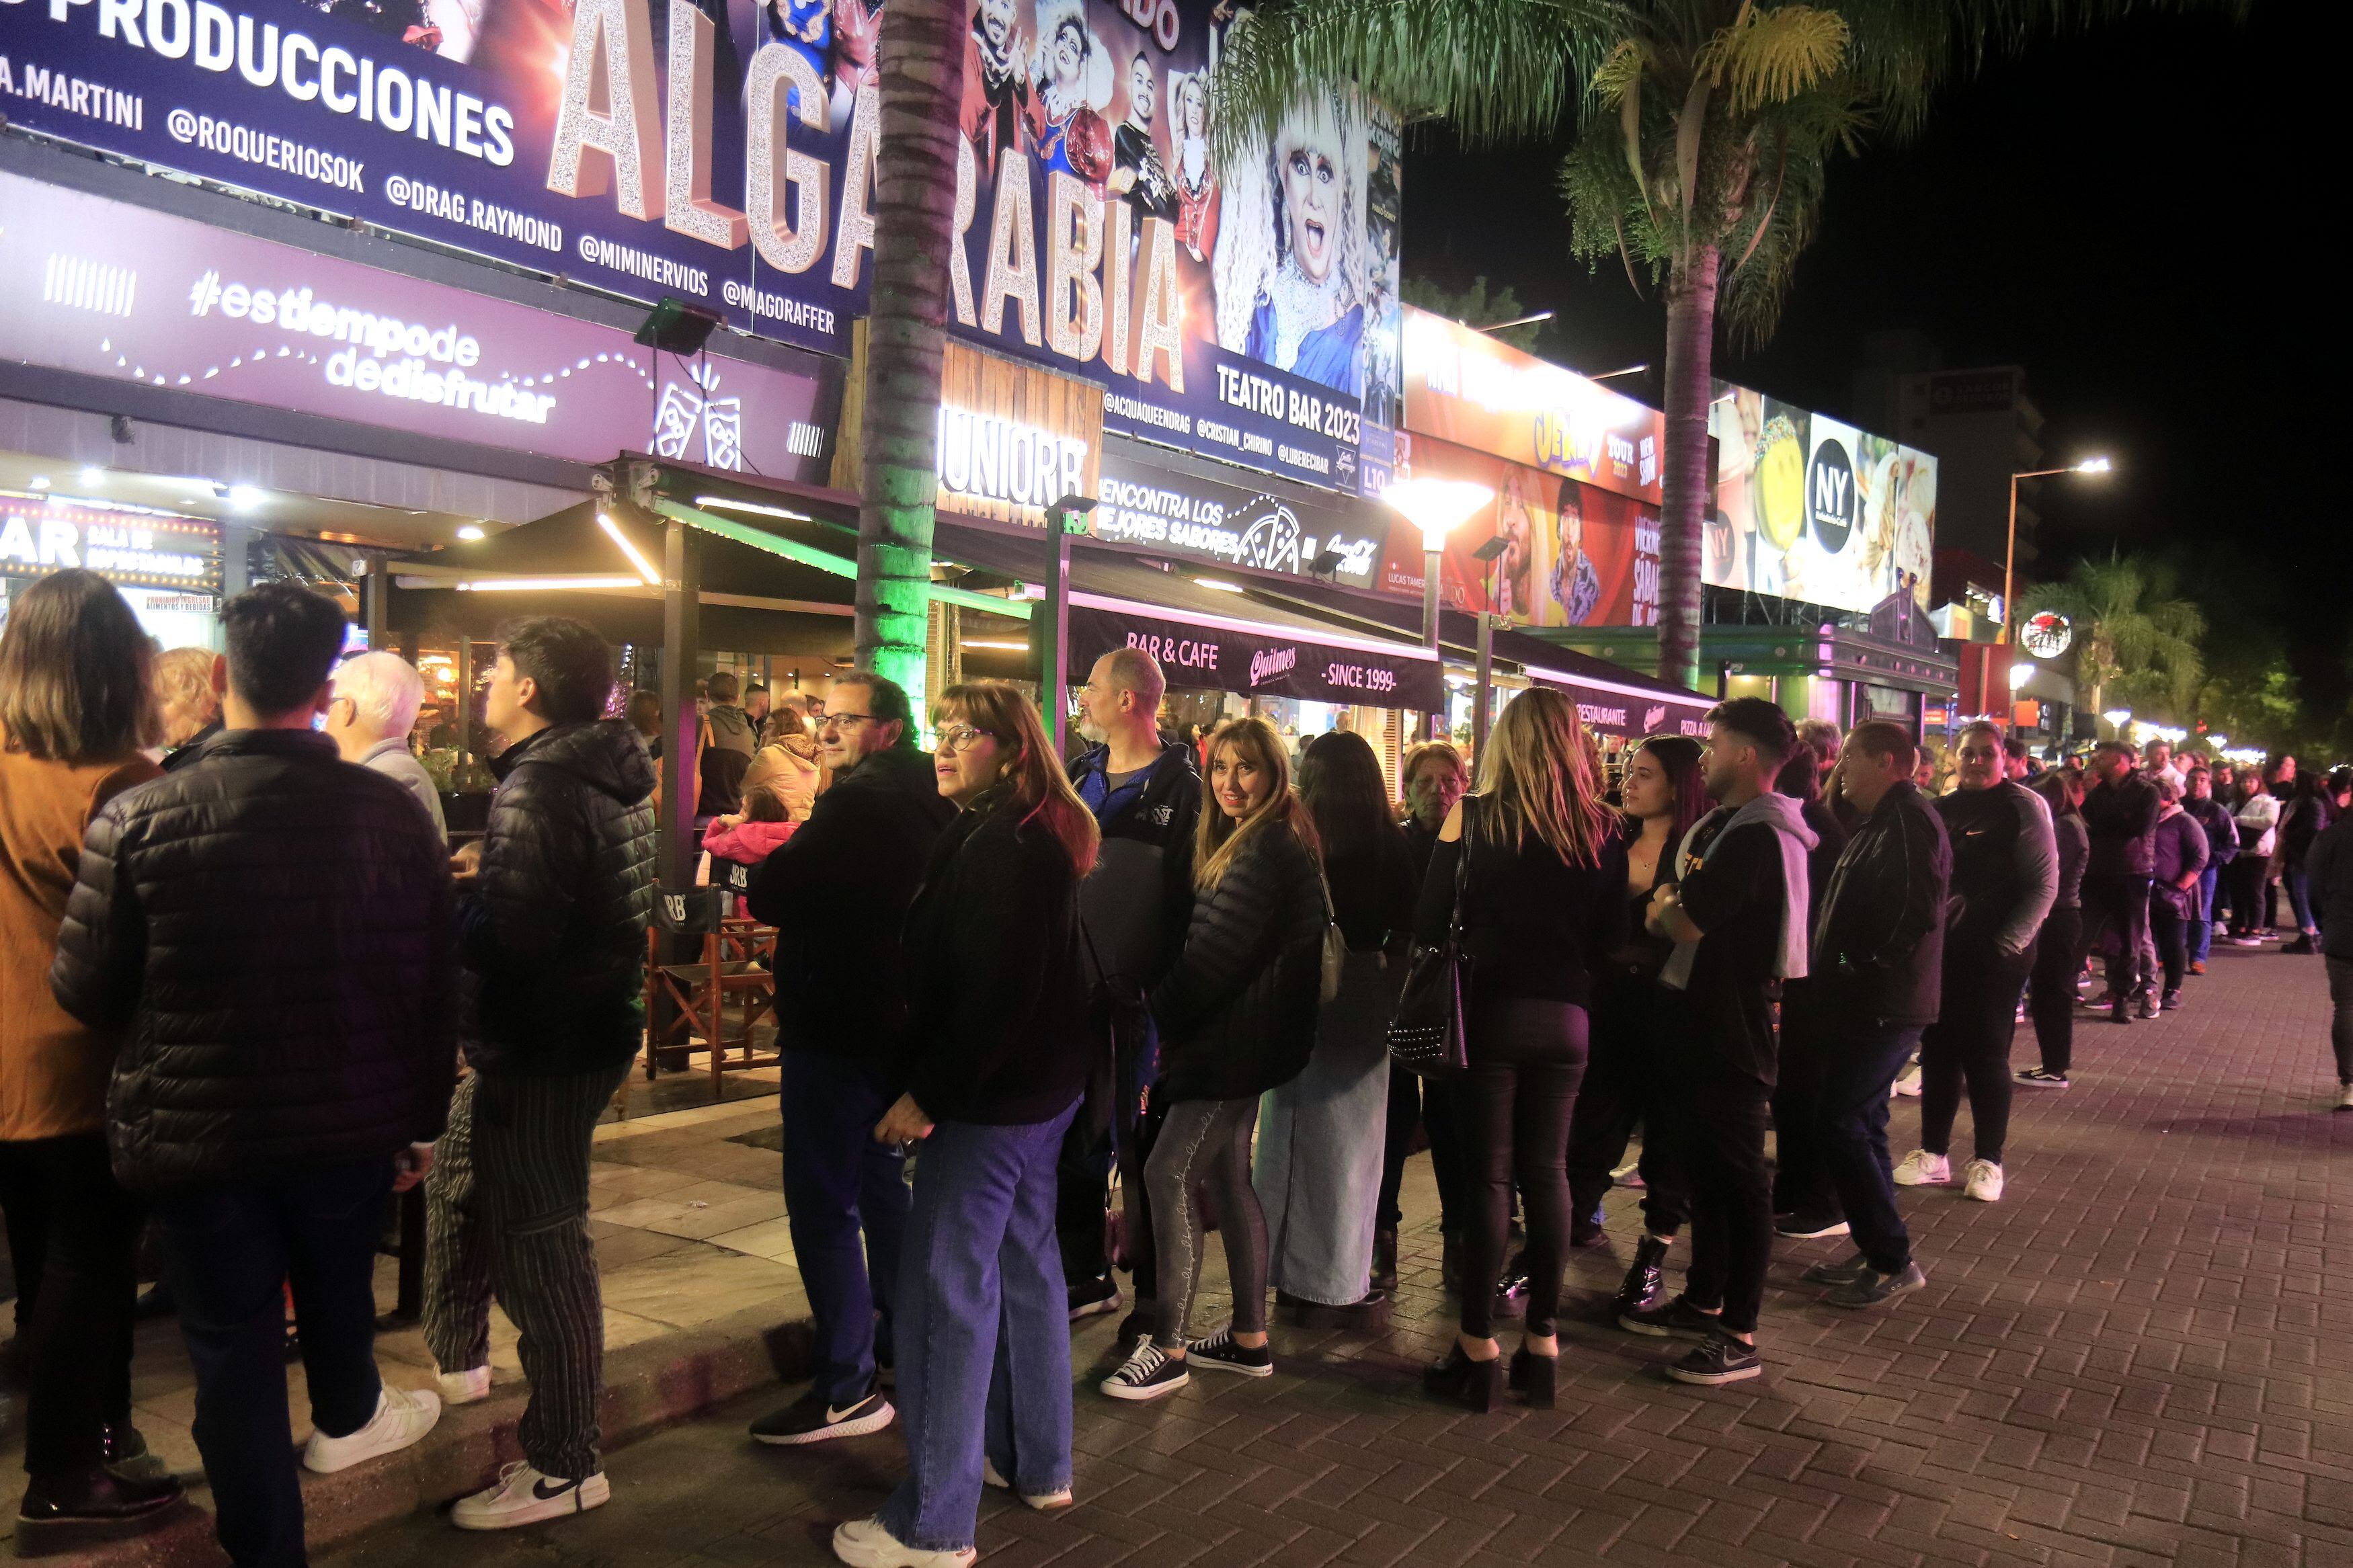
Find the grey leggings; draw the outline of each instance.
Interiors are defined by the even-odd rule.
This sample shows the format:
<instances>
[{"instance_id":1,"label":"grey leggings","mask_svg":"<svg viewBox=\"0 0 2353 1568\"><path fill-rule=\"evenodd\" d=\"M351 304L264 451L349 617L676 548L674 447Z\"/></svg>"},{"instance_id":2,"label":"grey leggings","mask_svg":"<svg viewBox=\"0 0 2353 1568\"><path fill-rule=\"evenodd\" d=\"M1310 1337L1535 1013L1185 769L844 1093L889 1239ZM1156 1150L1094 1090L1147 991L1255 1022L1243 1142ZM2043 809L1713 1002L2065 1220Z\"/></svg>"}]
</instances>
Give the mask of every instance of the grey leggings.
<instances>
[{"instance_id":1,"label":"grey leggings","mask_svg":"<svg viewBox=\"0 0 2353 1568\"><path fill-rule=\"evenodd\" d=\"M1155 1304L1154 1338L1166 1350L1183 1346L1204 1250L1202 1217L1192 1194L1204 1188L1219 1216L1234 1300L1231 1328L1238 1332L1264 1331L1269 1244L1263 1214L1250 1182L1250 1149L1260 1100L1184 1100L1169 1107L1145 1169L1156 1249L1158 1296Z\"/></svg>"}]
</instances>

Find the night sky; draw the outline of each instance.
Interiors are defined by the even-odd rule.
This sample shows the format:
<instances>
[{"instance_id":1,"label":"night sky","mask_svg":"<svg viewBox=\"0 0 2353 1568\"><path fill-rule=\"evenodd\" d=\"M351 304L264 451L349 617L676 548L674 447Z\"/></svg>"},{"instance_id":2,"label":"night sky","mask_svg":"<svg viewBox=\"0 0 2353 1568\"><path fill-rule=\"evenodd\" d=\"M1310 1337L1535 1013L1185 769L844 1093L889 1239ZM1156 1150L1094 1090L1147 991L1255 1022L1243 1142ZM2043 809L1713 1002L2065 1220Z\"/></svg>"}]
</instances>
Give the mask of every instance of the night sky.
<instances>
[{"instance_id":1,"label":"night sky","mask_svg":"<svg viewBox=\"0 0 2353 1568\"><path fill-rule=\"evenodd\" d=\"M2246 22L2154 16L2035 48L1948 92L1923 139L1898 151L1878 146L1834 168L1821 224L1772 342L1752 356L1717 350L1717 373L1828 413L1847 412L1864 333L1916 326L1942 346L1947 365L2023 363L2053 464L2099 451L2116 457L2116 477L2043 486L2045 556L2121 548L2176 552L2200 585L2221 637L2246 642L2276 629L2311 699L2342 704L2353 615L2345 490L2334 469L2346 446L2324 434L2318 365L2341 338L2341 243L2323 239L2339 223L2343 93L2321 8L2271 1ZM1459 289L1481 273L1562 318L1542 352L1589 372L1662 358L1662 313L1635 297L1615 262L1593 277L1567 255L1567 223L1553 186L1558 150L1526 146L1465 155L1440 133L1423 132L1407 171L1406 271ZM1657 402L1657 380L1618 384Z\"/></svg>"}]
</instances>

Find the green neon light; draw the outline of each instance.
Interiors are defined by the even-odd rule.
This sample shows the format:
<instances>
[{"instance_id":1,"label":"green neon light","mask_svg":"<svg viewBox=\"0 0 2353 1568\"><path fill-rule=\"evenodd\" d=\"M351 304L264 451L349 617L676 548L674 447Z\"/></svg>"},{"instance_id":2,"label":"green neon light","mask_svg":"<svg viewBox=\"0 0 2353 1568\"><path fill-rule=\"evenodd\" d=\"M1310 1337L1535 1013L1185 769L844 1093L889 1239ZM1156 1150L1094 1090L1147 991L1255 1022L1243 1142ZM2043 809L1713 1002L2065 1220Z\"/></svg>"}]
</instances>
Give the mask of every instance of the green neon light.
<instances>
[{"instance_id":1,"label":"green neon light","mask_svg":"<svg viewBox=\"0 0 2353 1568\"><path fill-rule=\"evenodd\" d=\"M854 582L857 574L855 560L813 547L754 526L714 514L667 499L656 499L652 507L658 513L731 541L786 558ZM930 598L1022 620L1031 618L1031 601L998 598L936 583L929 586Z\"/></svg>"}]
</instances>

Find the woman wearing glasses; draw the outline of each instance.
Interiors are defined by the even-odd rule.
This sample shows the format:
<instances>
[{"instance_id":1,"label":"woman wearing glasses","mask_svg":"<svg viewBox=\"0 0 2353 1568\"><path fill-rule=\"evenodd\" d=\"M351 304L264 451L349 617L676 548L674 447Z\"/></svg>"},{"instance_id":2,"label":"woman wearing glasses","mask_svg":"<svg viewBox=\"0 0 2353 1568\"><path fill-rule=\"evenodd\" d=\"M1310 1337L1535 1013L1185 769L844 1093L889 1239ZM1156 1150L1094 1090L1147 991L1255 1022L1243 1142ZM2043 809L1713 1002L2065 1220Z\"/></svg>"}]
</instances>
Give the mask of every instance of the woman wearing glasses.
<instances>
[{"instance_id":1,"label":"woman wearing glasses","mask_svg":"<svg viewBox=\"0 0 2353 1568\"><path fill-rule=\"evenodd\" d=\"M962 808L938 838L905 923L905 952L915 956L895 1075L905 1089L873 1131L881 1143L923 1142L901 1257L896 1387L907 1435L910 1473L875 1517L839 1526L834 1550L852 1568L891 1568L928 1553L970 1557L983 1483L1013 1489L1033 1509L1061 1509L1071 1502L1071 1402L1066 1286L1055 1236L1056 1158L1082 1088L1088 1049L1075 888L1097 858L1098 826L1066 779L1034 706L1010 684L986 682L952 686L942 695L934 766L940 795Z\"/></svg>"},{"instance_id":2,"label":"woman wearing glasses","mask_svg":"<svg viewBox=\"0 0 2353 1568\"><path fill-rule=\"evenodd\" d=\"M1213 734L1195 852L1196 902L1185 946L1149 1001L1159 1029L1161 1075L1151 1094L1166 1110L1145 1170L1160 1288L1152 1331L1101 1388L1109 1396L1132 1401L1157 1400L1186 1384L1192 1364L1257 1377L1272 1373L1266 1331L1267 1227L1250 1181L1250 1150L1261 1095L1300 1076L1314 1045L1320 997L1322 942L1328 919L1312 823L1291 790L1290 764L1280 736L1263 719L1229 721ZM1186 1338L1206 1229L1194 1194L1205 1186L1219 1215L1233 1294L1232 1322L1204 1340Z\"/></svg>"}]
</instances>

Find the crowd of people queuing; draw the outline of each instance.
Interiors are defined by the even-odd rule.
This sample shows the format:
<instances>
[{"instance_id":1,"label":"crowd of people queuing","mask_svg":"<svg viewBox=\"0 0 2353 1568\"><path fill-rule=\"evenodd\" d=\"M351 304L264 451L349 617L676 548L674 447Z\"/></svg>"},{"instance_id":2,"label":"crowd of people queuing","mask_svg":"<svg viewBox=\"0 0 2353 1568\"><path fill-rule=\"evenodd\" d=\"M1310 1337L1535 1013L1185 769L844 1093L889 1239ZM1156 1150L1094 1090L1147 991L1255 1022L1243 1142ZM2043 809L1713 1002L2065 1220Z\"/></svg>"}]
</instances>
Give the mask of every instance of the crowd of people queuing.
<instances>
[{"instance_id":1,"label":"crowd of people queuing","mask_svg":"<svg viewBox=\"0 0 2353 1568\"><path fill-rule=\"evenodd\" d=\"M976 681L942 693L927 754L906 692L876 674L839 676L821 702L711 678L690 777L714 879L774 930L783 1127L783 1192L815 1330L807 1389L750 1427L759 1443L797 1447L904 1426L908 1471L877 1515L840 1525L834 1550L857 1568L968 1563L984 1488L1052 1510L1073 1502L1071 1322L1124 1310L1108 1398L1161 1400L1202 1372L1269 1376L1271 1320L1376 1327L1399 1282L1404 1165L1427 1139L1457 1332L1426 1389L1473 1410L1555 1403L1567 1258L1605 1238L1604 1194L1638 1186L1643 1230L1606 1320L1632 1335L1683 1342L1664 1374L1703 1387L1757 1378L1766 1269L1776 1241L1851 1240L1801 1274L1834 1307L1878 1310L1926 1283L1895 1189L1950 1184L1958 1112L1970 1112L1965 1197L2001 1200L2013 1087L2066 1088L2084 973L2098 959L2119 1025L2178 1005L2218 931L2259 945L2284 885L2303 952L2327 951L2342 1110L2353 1101L2353 783L2099 745L2088 766L2039 769L1989 721L1960 731L1945 794L1905 725L1803 726L1759 698L1720 703L1704 736L1643 740L1611 784L1569 699L1538 688L1509 701L1472 773L1443 742L1408 753L1397 803L1366 740L1335 731L1293 752L1262 719L1231 718L1198 745L1163 737L1160 667L1125 649L1097 661L1078 700L1087 748L1067 762L1019 688ZM263 584L224 607L227 654L153 653L119 594L91 573L63 571L18 595L0 640L0 1161L29 1399L20 1538L65 1545L153 1525L181 1499L131 1425L129 1367L141 1227L154 1225L196 1379L195 1430L227 1554L243 1568L305 1562L283 1367L290 1299L312 1412L300 1465L328 1473L414 1445L450 1405L489 1395L491 1300L516 1323L529 1393L515 1463L451 1511L461 1528L496 1530L599 1507L602 1316L587 1216L590 1133L639 1048L659 753L670 731L641 692L614 719L611 652L580 622L534 618L504 635L482 715L503 742L486 831L450 854L436 791L408 748L422 683L391 653L344 659L342 611L296 584ZM422 1184L427 1221L425 1328L438 1387L396 1390L374 1361L372 1258L388 1195ZM1452 940L1462 953L1464 1067L1419 1076L1386 1049L1410 956ZM1208 1231L1226 1258L1230 1313L1198 1322ZM1891 1158L1889 1106L1920 1095L1920 1146ZM2013 1073L2011 1036L2031 1016L2042 1060Z\"/></svg>"}]
</instances>

